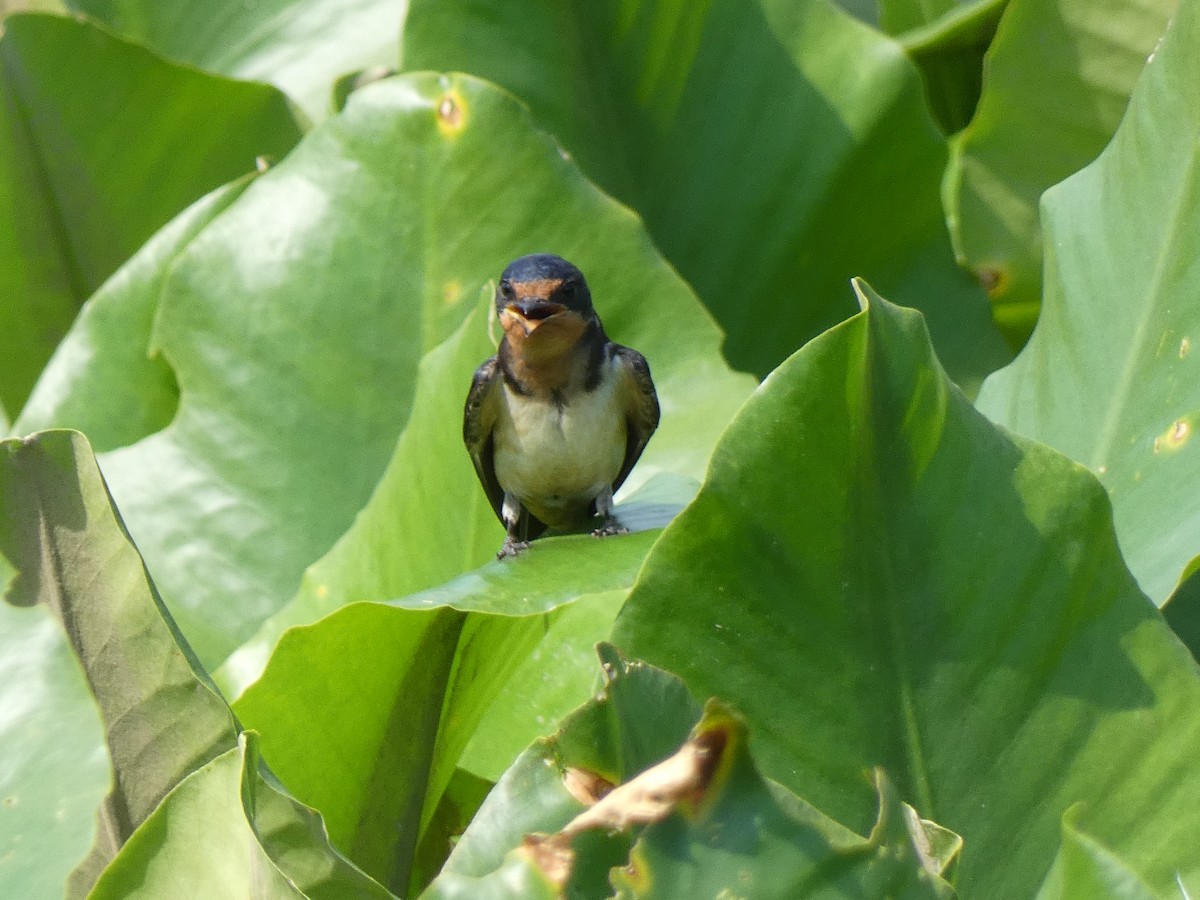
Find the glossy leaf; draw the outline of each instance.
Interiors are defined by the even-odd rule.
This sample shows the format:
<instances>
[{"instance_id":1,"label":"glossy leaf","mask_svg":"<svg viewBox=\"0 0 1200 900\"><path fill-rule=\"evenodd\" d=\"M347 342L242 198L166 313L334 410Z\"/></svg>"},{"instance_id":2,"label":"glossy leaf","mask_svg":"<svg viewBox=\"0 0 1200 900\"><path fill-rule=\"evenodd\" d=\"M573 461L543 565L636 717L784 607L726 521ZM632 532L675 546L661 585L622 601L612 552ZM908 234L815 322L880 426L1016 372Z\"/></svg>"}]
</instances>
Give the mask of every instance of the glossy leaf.
<instances>
[{"instance_id":1,"label":"glossy leaf","mask_svg":"<svg viewBox=\"0 0 1200 900\"><path fill-rule=\"evenodd\" d=\"M403 0L317 0L176 0L167 4L158 0L65 0L70 7L106 23L110 27L168 57L232 77L273 83L300 104L311 118L318 121L329 114L332 84L344 73L375 66L396 66L399 38L406 7Z\"/></svg>"},{"instance_id":2,"label":"glossy leaf","mask_svg":"<svg viewBox=\"0 0 1200 900\"><path fill-rule=\"evenodd\" d=\"M721 333L673 271L660 259L636 219L589 184L509 96L472 79L422 75L381 82L355 93L345 112L314 131L298 149L257 180L174 257L163 282L151 342L174 371L180 390L179 411L167 429L101 458L109 484L185 635L209 665L222 659L293 594L305 567L330 547L369 498L411 408L418 359L455 329L508 260L532 249L554 249L585 270L610 334L648 355L672 423L652 444L652 452L672 451L662 468L699 477L713 439L751 382L732 377L717 353ZM110 394L103 381L87 381L58 402L80 408ZM459 405L469 384L469 371L454 390ZM649 456L635 477L655 474ZM504 141L507 153L495 155L496 140ZM433 580L383 596L431 586ZM696 386L709 385L709 404Z\"/></svg>"},{"instance_id":3,"label":"glossy leaf","mask_svg":"<svg viewBox=\"0 0 1200 900\"><path fill-rule=\"evenodd\" d=\"M235 728L230 712L178 637L112 504L91 451L82 435L61 431L0 443L0 551L18 572L5 598L16 606L43 605L51 611L65 631L99 705L114 776L114 788L100 810L100 830L91 855L72 877L72 893L84 894L98 872L165 795L184 776L234 744ZM91 742L63 749L80 759L94 749ZM53 742L55 735L44 735L41 742Z\"/></svg>"},{"instance_id":4,"label":"glossy leaf","mask_svg":"<svg viewBox=\"0 0 1200 900\"><path fill-rule=\"evenodd\" d=\"M1038 211L1039 198L1045 190L1091 162L1110 139L1123 114L1133 85L1179 2L1171 0L1011 0L989 52L982 94L974 120L955 142L946 183L946 207L958 255L989 288L998 320L1016 347L1023 343L1036 321L1042 293L1043 241Z\"/></svg>"},{"instance_id":5,"label":"glossy leaf","mask_svg":"<svg viewBox=\"0 0 1200 900\"><path fill-rule=\"evenodd\" d=\"M1193 371L1200 356L1200 308L1182 299L1200 292L1200 274L1192 263L1198 247L1192 222L1200 212L1200 200L1191 188L1200 174L1195 148L1200 136L1200 73L1194 48L1200 44L1200 12L1184 6L1138 85L1127 116L1111 145L1093 165L1047 193L1044 203L1047 237L1046 299L1039 329L1020 358L990 381L980 400L980 409L1009 428L1054 446L1095 473L1110 493L1121 550L1146 594L1162 605L1194 564L1200 549L1200 507L1197 503L1200 448L1195 436L1200 408L1200 380Z\"/></svg>"},{"instance_id":6,"label":"glossy leaf","mask_svg":"<svg viewBox=\"0 0 1200 900\"><path fill-rule=\"evenodd\" d=\"M494 697L543 638L555 617L555 610L579 597L630 584L656 533L644 532L597 542L590 535L543 539L515 560L494 561L450 586L390 603L352 603L311 626L293 628L283 635L263 674L234 705L242 722L263 734L264 756L292 793L324 814L333 843L371 874L403 895L409 891L413 854L462 755ZM545 728L533 719L522 723L526 743ZM488 748L481 767L503 768L495 759L496 748ZM509 746L522 724L512 722L504 746Z\"/></svg>"},{"instance_id":7,"label":"glossy leaf","mask_svg":"<svg viewBox=\"0 0 1200 900\"><path fill-rule=\"evenodd\" d=\"M0 292L7 300L0 308L0 333L5 334L5 352L0 362L0 394L12 415L17 415L35 379L83 301L164 222L202 194L254 168L256 155L282 156L299 140L299 127L283 95L268 86L236 82L168 62L83 20L23 13L5 18L0 52Z\"/></svg>"},{"instance_id":8,"label":"glossy leaf","mask_svg":"<svg viewBox=\"0 0 1200 900\"><path fill-rule=\"evenodd\" d=\"M588 176L639 211L656 242L718 318L728 334L727 352L734 366L764 374L807 339L851 313L850 276L866 275L928 312L936 339L956 377L972 387L1003 358L977 285L952 264L937 190L947 150L925 109L919 78L899 46L824 2L712 0L708 2L614 0L548 6L527 0L498 4L485 0L414 0L404 32L404 67L467 70L503 85L528 103L539 123L559 138Z\"/></svg>"},{"instance_id":9,"label":"glossy leaf","mask_svg":"<svg viewBox=\"0 0 1200 900\"><path fill-rule=\"evenodd\" d=\"M1079 826L1123 856L1158 892L1200 879L1192 848L1200 838L1200 811L1188 800L1200 787L1193 749L1200 738L1200 672L1125 569L1116 546L1106 496L1089 474L1048 448L1011 437L984 419L944 377L918 315L881 301L863 286L866 311L802 349L767 380L726 431L699 496L660 537L616 623L614 640L628 652L678 672L696 694L718 693L744 710L763 770L854 829L868 825L873 803L860 778L865 767L881 765L909 803L965 840L957 887L972 897L1032 896L1051 863L1063 810L1084 800Z\"/></svg>"},{"instance_id":10,"label":"glossy leaf","mask_svg":"<svg viewBox=\"0 0 1200 900\"><path fill-rule=\"evenodd\" d=\"M89 900L152 900L175 895L185 886L190 897L312 898L316 900L385 900L392 895L343 862L317 849L324 836L315 815L278 791L260 775L255 735L243 733L237 745L185 778L138 829L99 880Z\"/></svg>"},{"instance_id":11,"label":"glossy leaf","mask_svg":"<svg viewBox=\"0 0 1200 900\"><path fill-rule=\"evenodd\" d=\"M96 452L127 446L167 426L178 407L178 389L172 370L151 345L153 324L169 267L195 236L241 194L251 179L247 178L221 187L191 205L157 233L84 304L69 334L59 345L12 428L16 435L66 425L85 433Z\"/></svg>"}]
</instances>

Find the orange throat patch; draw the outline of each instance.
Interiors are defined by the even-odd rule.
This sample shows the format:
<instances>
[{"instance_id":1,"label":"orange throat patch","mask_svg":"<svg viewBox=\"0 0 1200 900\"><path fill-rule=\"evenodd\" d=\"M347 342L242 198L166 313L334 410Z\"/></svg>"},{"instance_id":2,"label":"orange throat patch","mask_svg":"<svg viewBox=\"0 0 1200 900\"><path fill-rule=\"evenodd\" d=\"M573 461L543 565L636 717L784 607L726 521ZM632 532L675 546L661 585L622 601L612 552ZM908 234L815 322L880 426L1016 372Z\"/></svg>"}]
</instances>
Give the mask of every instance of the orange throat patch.
<instances>
[{"instance_id":1,"label":"orange throat patch","mask_svg":"<svg viewBox=\"0 0 1200 900\"><path fill-rule=\"evenodd\" d=\"M506 309L501 312L500 321L511 351L510 362L513 374L521 384L539 393L549 393L562 388L569 382L576 366L573 351L587 327L586 321L575 312L564 311L540 320L523 318L519 312Z\"/></svg>"}]
</instances>

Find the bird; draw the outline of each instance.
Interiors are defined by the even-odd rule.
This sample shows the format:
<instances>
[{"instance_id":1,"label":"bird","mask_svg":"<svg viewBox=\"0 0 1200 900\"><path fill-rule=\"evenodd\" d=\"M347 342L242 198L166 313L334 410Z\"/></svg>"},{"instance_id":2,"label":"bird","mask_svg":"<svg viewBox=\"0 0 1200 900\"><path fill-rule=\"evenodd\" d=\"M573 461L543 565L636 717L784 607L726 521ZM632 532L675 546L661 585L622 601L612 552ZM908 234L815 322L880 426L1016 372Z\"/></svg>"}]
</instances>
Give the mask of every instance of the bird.
<instances>
[{"instance_id":1,"label":"bird","mask_svg":"<svg viewBox=\"0 0 1200 900\"><path fill-rule=\"evenodd\" d=\"M503 270L495 291L495 310L504 334L496 353L477 368L464 406L463 439L481 484L507 534L496 558L514 557L549 528L567 531L599 517L602 523L591 533L597 538L626 532L613 517L613 497L640 457L660 421L660 407L648 364L641 353L610 340L595 309L585 275L574 265L556 254L541 253L518 257Z\"/></svg>"}]
</instances>

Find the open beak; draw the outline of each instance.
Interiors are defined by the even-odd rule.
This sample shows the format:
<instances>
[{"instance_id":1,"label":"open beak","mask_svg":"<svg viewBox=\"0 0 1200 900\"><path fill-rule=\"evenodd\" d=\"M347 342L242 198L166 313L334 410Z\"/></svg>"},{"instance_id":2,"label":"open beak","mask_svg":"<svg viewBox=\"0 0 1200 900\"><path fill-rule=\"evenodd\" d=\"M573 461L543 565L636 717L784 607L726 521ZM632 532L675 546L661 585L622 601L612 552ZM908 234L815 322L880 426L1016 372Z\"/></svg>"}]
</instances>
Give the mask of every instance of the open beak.
<instances>
[{"instance_id":1,"label":"open beak","mask_svg":"<svg viewBox=\"0 0 1200 900\"><path fill-rule=\"evenodd\" d=\"M505 311L516 318L524 327L526 334L532 333L543 322L553 316L565 311L567 307L545 300L533 299L510 303L506 306Z\"/></svg>"}]
</instances>

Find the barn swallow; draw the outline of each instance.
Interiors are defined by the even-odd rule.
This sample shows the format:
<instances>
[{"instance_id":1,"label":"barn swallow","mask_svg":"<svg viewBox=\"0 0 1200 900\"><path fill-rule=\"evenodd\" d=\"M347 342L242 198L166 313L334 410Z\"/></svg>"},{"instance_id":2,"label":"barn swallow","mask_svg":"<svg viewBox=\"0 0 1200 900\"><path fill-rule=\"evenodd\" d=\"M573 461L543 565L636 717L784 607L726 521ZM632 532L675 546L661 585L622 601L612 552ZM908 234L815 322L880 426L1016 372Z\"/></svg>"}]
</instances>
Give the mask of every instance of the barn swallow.
<instances>
[{"instance_id":1,"label":"barn swallow","mask_svg":"<svg viewBox=\"0 0 1200 900\"><path fill-rule=\"evenodd\" d=\"M494 304L504 335L496 354L477 369L464 408L463 438L486 494L507 532L497 558L516 555L547 529L575 528L597 515L603 520L593 536L625 533L613 518L613 495L630 473L658 424L660 409L647 362L639 352L610 341L592 304L589 288L580 270L559 256L539 254L517 258L501 273Z\"/></svg>"}]
</instances>

